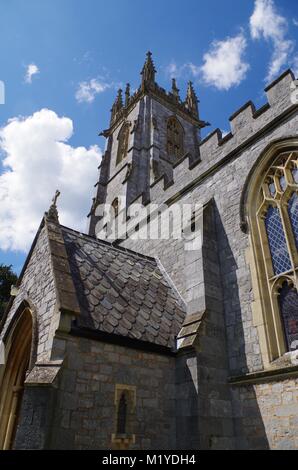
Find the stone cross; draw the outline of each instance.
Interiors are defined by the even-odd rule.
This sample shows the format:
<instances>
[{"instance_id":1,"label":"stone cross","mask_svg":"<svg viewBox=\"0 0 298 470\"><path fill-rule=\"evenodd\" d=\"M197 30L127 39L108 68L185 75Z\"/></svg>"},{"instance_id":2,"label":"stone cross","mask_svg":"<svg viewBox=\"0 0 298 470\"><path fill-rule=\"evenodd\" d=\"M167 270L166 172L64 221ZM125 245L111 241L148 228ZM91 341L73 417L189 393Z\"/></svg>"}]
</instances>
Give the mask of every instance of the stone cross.
<instances>
[{"instance_id":1,"label":"stone cross","mask_svg":"<svg viewBox=\"0 0 298 470\"><path fill-rule=\"evenodd\" d=\"M55 207L56 205L57 200L60 195L61 194L59 190L56 190L55 194L52 200L52 203Z\"/></svg>"}]
</instances>

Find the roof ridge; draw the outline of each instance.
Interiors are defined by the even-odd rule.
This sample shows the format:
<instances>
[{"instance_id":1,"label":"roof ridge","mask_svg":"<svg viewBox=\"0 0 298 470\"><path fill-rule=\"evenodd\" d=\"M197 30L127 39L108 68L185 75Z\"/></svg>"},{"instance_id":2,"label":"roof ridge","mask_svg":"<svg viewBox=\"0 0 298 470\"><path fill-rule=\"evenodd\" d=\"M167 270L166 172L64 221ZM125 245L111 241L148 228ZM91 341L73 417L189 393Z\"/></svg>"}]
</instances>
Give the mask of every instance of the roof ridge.
<instances>
[{"instance_id":1,"label":"roof ridge","mask_svg":"<svg viewBox=\"0 0 298 470\"><path fill-rule=\"evenodd\" d=\"M161 273L166 280L170 288L175 294L176 298L178 302L182 307L186 308L186 303L172 279L171 277L166 270L161 261L160 258L157 257L155 258L156 262L157 266L158 266Z\"/></svg>"},{"instance_id":2,"label":"roof ridge","mask_svg":"<svg viewBox=\"0 0 298 470\"><path fill-rule=\"evenodd\" d=\"M156 259L153 257L146 255L143 254L134 250L129 249L105 240L93 237L93 236L60 224L60 227L69 231L72 232L76 233L84 237L96 242L100 244L107 245L116 250L118 250L122 252L134 255L140 258L146 259L146 260L151 262L157 266Z\"/></svg>"}]
</instances>

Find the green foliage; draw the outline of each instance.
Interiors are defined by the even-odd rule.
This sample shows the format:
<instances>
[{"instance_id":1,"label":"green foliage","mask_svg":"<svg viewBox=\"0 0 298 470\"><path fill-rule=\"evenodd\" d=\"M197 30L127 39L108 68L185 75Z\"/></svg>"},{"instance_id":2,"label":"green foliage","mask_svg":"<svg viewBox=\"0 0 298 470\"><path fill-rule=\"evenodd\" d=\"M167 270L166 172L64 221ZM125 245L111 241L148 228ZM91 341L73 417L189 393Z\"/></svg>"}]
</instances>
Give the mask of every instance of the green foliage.
<instances>
[{"instance_id":1,"label":"green foliage","mask_svg":"<svg viewBox=\"0 0 298 470\"><path fill-rule=\"evenodd\" d=\"M8 301L10 297L10 292L11 286L16 284L17 280L17 275L13 272L11 264L10 266L6 265L0 264L0 319L3 314L7 305Z\"/></svg>"}]
</instances>

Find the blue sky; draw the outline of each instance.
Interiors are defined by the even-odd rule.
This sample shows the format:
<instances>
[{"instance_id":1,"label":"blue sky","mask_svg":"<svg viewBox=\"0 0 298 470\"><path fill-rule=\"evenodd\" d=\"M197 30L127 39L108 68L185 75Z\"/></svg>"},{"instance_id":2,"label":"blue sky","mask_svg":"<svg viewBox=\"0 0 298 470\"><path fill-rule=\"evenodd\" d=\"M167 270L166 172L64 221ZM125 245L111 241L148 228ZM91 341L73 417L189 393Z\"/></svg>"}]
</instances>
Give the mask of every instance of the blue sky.
<instances>
[{"instance_id":1,"label":"blue sky","mask_svg":"<svg viewBox=\"0 0 298 470\"><path fill-rule=\"evenodd\" d=\"M232 0L185 1L169 0L109 0L1 0L0 58L0 77L6 88L5 104L0 105L0 157L4 165L0 166L0 262L12 264L19 272L43 211L47 209L56 185L55 174L63 190L61 198L62 222L75 225L77 217L83 225L83 218L92 196L92 185L97 179L96 169L104 143L97 133L108 126L110 109L118 87L130 81L132 88L138 87L146 51L151 49L158 73L157 80L162 87L169 88L171 75L176 75L183 98L189 78L193 81L200 100L200 117L212 124L205 134L217 127L229 132L229 116L250 98L259 108L266 100L263 90L266 84L289 67L298 70L298 14L296 2L292 0L246 0L239 2ZM14 119L13 125L9 125L8 119Z\"/></svg>"}]
</instances>

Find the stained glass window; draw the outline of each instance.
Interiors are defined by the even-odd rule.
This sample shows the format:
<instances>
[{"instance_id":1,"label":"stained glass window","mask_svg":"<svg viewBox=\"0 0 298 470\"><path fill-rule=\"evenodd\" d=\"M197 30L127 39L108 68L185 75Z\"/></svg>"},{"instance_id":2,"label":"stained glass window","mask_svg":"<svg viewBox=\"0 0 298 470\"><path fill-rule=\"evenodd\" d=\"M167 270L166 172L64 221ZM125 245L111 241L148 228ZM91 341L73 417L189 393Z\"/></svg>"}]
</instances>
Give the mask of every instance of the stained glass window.
<instances>
[{"instance_id":1,"label":"stained glass window","mask_svg":"<svg viewBox=\"0 0 298 470\"><path fill-rule=\"evenodd\" d=\"M298 248L298 197L297 193L294 193L291 197L289 201L288 208L289 217L291 222L293 233L295 238L297 250Z\"/></svg>"},{"instance_id":2,"label":"stained glass window","mask_svg":"<svg viewBox=\"0 0 298 470\"><path fill-rule=\"evenodd\" d=\"M281 186L282 191L286 191L285 190L287 186L286 180L284 175L282 175L279 180L280 188Z\"/></svg>"},{"instance_id":3,"label":"stained glass window","mask_svg":"<svg viewBox=\"0 0 298 470\"><path fill-rule=\"evenodd\" d=\"M279 294L279 300L281 315L283 323L286 340L289 351L298 349L298 294L296 289L290 286L285 282L282 287Z\"/></svg>"},{"instance_id":4,"label":"stained glass window","mask_svg":"<svg viewBox=\"0 0 298 470\"><path fill-rule=\"evenodd\" d=\"M265 221L266 230L268 239L274 272L275 274L279 274L290 270L292 266L289 256L284 232L282 224L279 210L277 207L269 206L266 216Z\"/></svg>"},{"instance_id":5,"label":"stained glass window","mask_svg":"<svg viewBox=\"0 0 298 470\"><path fill-rule=\"evenodd\" d=\"M275 184L274 183L272 179L268 186L269 187L269 191L272 197L274 197L274 196L276 192Z\"/></svg>"},{"instance_id":6,"label":"stained glass window","mask_svg":"<svg viewBox=\"0 0 298 470\"><path fill-rule=\"evenodd\" d=\"M292 171L292 173L293 179L295 183L298 183L298 169L296 168L295 167Z\"/></svg>"},{"instance_id":7,"label":"stained glass window","mask_svg":"<svg viewBox=\"0 0 298 470\"><path fill-rule=\"evenodd\" d=\"M264 306L264 315L268 316L268 337L271 349L268 351L272 361L287 350L298 349L298 295L296 287L298 268L298 151L283 152L273 160L260 181L259 196L255 198L256 203L256 212L259 223L259 229L258 236L263 248L257 252L257 262L261 263L267 275L260 279L260 283L264 300L270 299ZM279 317L283 326L283 333L277 330L279 322L274 320ZM257 236L257 231L253 231L253 237ZM292 247L294 238L296 246ZM275 326L270 327L270 323Z\"/></svg>"}]
</instances>

